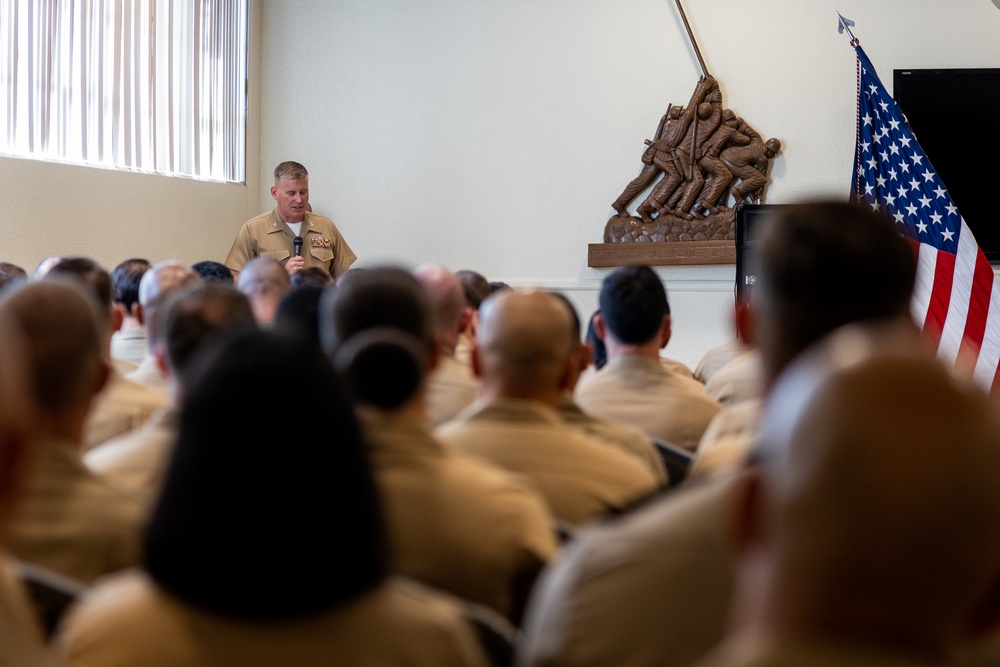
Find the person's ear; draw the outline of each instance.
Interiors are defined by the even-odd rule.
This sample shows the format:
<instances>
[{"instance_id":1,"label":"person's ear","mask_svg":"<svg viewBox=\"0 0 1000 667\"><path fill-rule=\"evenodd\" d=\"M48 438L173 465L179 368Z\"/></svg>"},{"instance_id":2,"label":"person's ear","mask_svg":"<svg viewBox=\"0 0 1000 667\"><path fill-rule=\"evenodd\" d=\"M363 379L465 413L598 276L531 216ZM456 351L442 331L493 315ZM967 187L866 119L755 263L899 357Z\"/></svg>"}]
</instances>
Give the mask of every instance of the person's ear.
<instances>
[{"instance_id":1,"label":"person's ear","mask_svg":"<svg viewBox=\"0 0 1000 667\"><path fill-rule=\"evenodd\" d=\"M481 351L479 347L478 341L474 341L470 351L470 357L473 373L475 377L480 379L483 377L482 368Z\"/></svg>"},{"instance_id":2,"label":"person's ear","mask_svg":"<svg viewBox=\"0 0 1000 667\"><path fill-rule=\"evenodd\" d=\"M466 306L462 310L459 320L458 331L463 332L467 330L471 325L474 312L470 307Z\"/></svg>"},{"instance_id":3,"label":"person's ear","mask_svg":"<svg viewBox=\"0 0 1000 667\"><path fill-rule=\"evenodd\" d=\"M166 378L170 377L170 373L165 351L162 345L157 345L153 353L155 359L156 365L161 377Z\"/></svg>"},{"instance_id":4,"label":"person's ear","mask_svg":"<svg viewBox=\"0 0 1000 667\"><path fill-rule=\"evenodd\" d=\"M579 372L583 372L591 365L593 357L593 352L590 343L581 343L578 356L579 362Z\"/></svg>"},{"instance_id":5,"label":"person's ear","mask_svg":"<svg viewBox=\"0 0 1000 667\"><path fill-rule=\"evenodd\" d=\"M606 341L607 330L605 321L603 317L599 312L594 315L594 330L598 339L602 341Z\"/></svg>"},{"instance_id":6,"label":"person's ear","mask_svg":"<svg viewBox=\"0 0 1000 667\"><path fill-rule=\"evenodd\" d=\"M145 313L144 309L138 301L133 305L133 315L140 325L145 325Z\"/></svg>"},{"instance_id":7,"label":"person's ear","mask_svg":"<svg viewBox=\"0 0 1000 667\"><path fill-rule=\"evenodd\" d=\"M277 187L273 185L270 188L270 193L272 197L276 200L277 200Z\"/></svg>"},{"instance_id":8,"label":"person's ear","mask_svg":"<svg viewBox=\"0 0 1000 667\"><path fill-rule=\"evenodd\" d=\"M110 314L111 334L118 332L122 327L124 320L124 310L117 306L112 306Z\"/></svg>"},{"instance_id":9,"label":"person's ear","mask_svg":"<svg viewBox=\"0 0 1000 667\"><path fill-rule=\"evenodd\" d=\"M660 340L659 349L665 348L669 342L672 334L671 323L671 319L670 315L665 315L661 324L660 333Z\"/></svg>"}]
</instances>

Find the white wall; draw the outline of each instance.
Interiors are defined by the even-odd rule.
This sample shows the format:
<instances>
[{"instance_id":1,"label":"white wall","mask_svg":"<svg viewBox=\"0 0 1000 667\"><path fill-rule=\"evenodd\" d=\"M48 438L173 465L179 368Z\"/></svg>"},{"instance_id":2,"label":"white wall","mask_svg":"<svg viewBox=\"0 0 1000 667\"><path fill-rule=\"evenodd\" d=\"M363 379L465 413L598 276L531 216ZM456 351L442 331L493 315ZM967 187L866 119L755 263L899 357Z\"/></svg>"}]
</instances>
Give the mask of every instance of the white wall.
<instances>
[{"instance_id":1,"label":"white wall","mask_svg":"<svg viewBox=\"0 0 1000 667\"><path fill-rule=\"evenodd\" d=\"M438 261L454 269L473 267L493 279L565 288L585 311L593 309L602 272L586 267L587 244L600 242L611 203L640 168L639 156L668 103L686 103L700 72L673 2L666 0L405 0L351 1L301 0L265 3L262 175L282 159L298 159L310 169L313 205L335 219L365 265L385 260ZM780 203L811 195L847 197L854 146L856 59L846 37L836 32L836 8L857 22L856 33L889 87L894 67L1000 67L1000 12L987 0L942 3L929 0L687 1L685 7L710 71L720 80L726 103L765 135L779 138L786 148L775 164L768 202ZM728 338L734 266L663 269L674 311L675 336L667 352L692 365L705 349Z\"/></svg>"}]
</instances>

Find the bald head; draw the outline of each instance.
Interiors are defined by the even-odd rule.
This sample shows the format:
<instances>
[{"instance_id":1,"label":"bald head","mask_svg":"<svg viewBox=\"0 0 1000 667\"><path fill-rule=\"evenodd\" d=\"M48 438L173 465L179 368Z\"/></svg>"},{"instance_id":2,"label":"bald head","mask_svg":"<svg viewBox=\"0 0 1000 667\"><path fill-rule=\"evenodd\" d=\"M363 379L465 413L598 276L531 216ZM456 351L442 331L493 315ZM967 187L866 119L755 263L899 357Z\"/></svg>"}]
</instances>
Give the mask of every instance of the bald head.
<instances>
[{"instance_id":1,"label":"bald head","mask_svg":"<svg viewBox=\"0 0 1000 667\"><path fill-rule=\"evenodd\" d=\"M278 306L281 300L291 289L291 282L288 274L278 261L269 257L258 257L247 262L239 273L237 279L237 288L249 298L258 322L265 323L273 323Z\"/></svg>"},{"instance_id":2,"label":"bald head","mask_svg":"<svg viewBox=\"0 0 1000 667\"><path fill-rule=\"evenodd\" d=\"M25 363L23 337L14 324L5 317L0 316L0 545L4 530L12 513L14 501L19 493L30 434L30 426L34 421L34 403L29 397L32 392Z\"/></svg>"},{"instance_id":3,"label":"bald head","mask_svg":"<svg viewBox=\"0 0 1000 667\"><path fill-rule=\"evenodd\" d=\"M77 417L88 408L91 399L104 383L107 370L102 358L104 341L97 304L81 287L67 279L51 278L28 285L10 295L0 306L0 320L11 324L25 341L25 359L33 397L46 418L42 422L44 426L59 428L60 421Z\"/></svg>"},{"instance_id":4,"label":"bald head","mask_svg":"<svg viewBox=\"0 0 1000 667\"><path fill-rule=\"evenodd\" d=\"M566 305L552 294L535 290L513 290L500 293L484 301L480 309L480 317L473 360L475 370L482 380L484 396L493 397L533 399L557 405L568 380L568 367L572 350L572 318Z\"/></svg>"},{"instance_id":5,"label":"bald head","mask_svg":"<svg viewBox=\"0 0 1000 667\"><path fill-rule=\"evenodd\" d=\"M437 343L452 353L458 343L459 335L464 329L471 314L468 310L462 285L454 273L438 265L426 264L418 267L413 271L413 275L424 287L430 295L433 307Z\"/></svg>"},{"instance_id":6,"label":"bald head","mask_svg":"<svg viewBox=\"0 0 1000 667\"><path fill-rule=\"evenodd\" d=\"M763 618L779 631L892 646L938 659L970 628L986 620L979 613L989 608L1000 581L1000 414L990 400L971 385L958 382L923 347L910 327L854 327L839 331L794 363L776 384L761 426L762 452L773 460L762 468L759 522L769 574Z\"/></svg>"}]
</instances>

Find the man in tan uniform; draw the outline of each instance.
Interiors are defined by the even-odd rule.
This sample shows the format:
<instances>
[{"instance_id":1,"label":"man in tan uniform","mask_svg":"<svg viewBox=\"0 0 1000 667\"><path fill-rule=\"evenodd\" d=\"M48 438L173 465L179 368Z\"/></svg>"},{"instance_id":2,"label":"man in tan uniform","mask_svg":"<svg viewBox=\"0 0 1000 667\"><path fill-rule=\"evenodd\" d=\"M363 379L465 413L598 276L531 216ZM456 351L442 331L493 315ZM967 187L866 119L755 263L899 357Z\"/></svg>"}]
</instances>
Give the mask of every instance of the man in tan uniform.
<instances>
[{"instance_id":1,"label":"man in tan uniform","mask_svg":"<svg viewBox=\"0 0 1000 667\"><path fill-rule=\"evenodd\" d=\"M43 635L25 589L16 576L14 564L6 551L6 529L17 507L23 480L27 470L36 406L24 389L29 386L25 365L23 338L7 320L0 318L0 665L8 666L41 667L44 658Z\"/></svg>"},{"instance_id":2,"label":"man in tan uniform","mask_svg":"<svg viewBox=\"0 0 1000 667\"><path fill-rule=\"evenodd\" d=\"M376 268L350 275L322 300L321 317L325 350L353 387L383 503L394 570L487 606L515 620L520 618L529 588L544 563L556 552L556 539L553 518L545 502L530 479L444 446L431 434L425 407L430 393L428 374L440 350L432 326L432 303L419 283L402 269ZM412 376L403 371L408 364L390 364L384 371L362 367L360 351L350 363L343 360L344 353L366 337L386 329L413 342L411 363L418 369ZM363 390L361 377L379 377L384 379ZM391 358L386 348L380 359ZM403 387L403 377L413 380Z\"/></svg>"},{"instance_id":3,"label":"man in tan uniform","mask_svg":"<svg viewBox=\"0 0 1000 667\"><path fill-rule=\"evenodd\" d=\"M280 263L290 275L306 267L319 267L335 279L347 271L357 258L331 219L312 213L309 204L308 173L304 166L296 162L287 161L279 164L274 171L274 183L269 191L276 202L275 209L250 220L243 225L224 263L236 276L248 260L258 257L271 257Z\"/></svg>"},{"instance_id":4,"label":"man in tan uniform","mask_svg":"<svg viewBox=\"0 0 1000 667\"><path fill-rule=\"evenodd\" d=\"M621 667L688 666L720 640L727 626L727 613L733 578L726 537L726 523L739 488L731 474L699 486L690 481L661 500L619 521L578 537L542 578L529 607L518 663L522 666L600 667L611 664ZM761 350L766 392L796 356L841 325L861 320L909 320L909 304L914 278L914 254L888 221L868 211L841 203L819 203L784 208L762 231L758 240L759 272L754 294L756 314L740 327ZM831 274L839 277L837 281L823 279Z\"/></svg>"},{"instance_id":5,"label":"man in tan uniform","mask_svg":"<svg viewBox=\"0 0 1000 667\"><path fill-rule=\"evenodd\" d=\"M0 321L9 321L26 334L27 348L26 356L31 376L28 384L44 418L36 420L39 436L35 465L27 482L25 496L11 527L9 545L16 557L86 583L103 574L138 562L140 504L97 478L86 469L80 457L85 421L91 401L108 378L107 333L98 323L100 315L92 299L76 285L49 275L45 280L28 286L7 298L0 307Z\"/></svg>"},{"instance_id":6,"label":"man in tan uniform","mask_svg":"<svg viewBox=\"0 0 1000 667\"><path fill-rule=\"evenodd\" d=\"M110 439L139 427L156 411L166 406L169 400L165 393L125 378L112 367L109 379L92 403L84 428L84 449L90 449ZM105 335L104 352L105 361L110 364L110 341L113 334L120 326L122 315L113 305L110 275L98 264L89 258L69 258L62 260L48 272L47 277L68 277L78 281L89 294L93 295L99 305L100 324Z\"/></svg>"},{"instance_id":7,"label":"man in tan uniform","mask_svg":"<svg viewBox=\"0 0 1000 667\"><path fill-rule=\"evenodd\" d=\"M229 332L256 327L256 322L247 298L231 287L216 283L207 283L176 293L160 304L156 328L159 341L156 356L158 366L164 369L171 396L171 405L158 411L138 429L108 441L89 451L84 458L87 467L112 485L142 500L146 507L151 506L159 491L177 436L180 406L184 395L184 379L197 352L210 342Z\"/></svg>"},{"instance_id":8,"label":"man in tan uniform","mask_svg":"<svg viewBox=\"0 0 1000 667\"><path fill-rule=\"evenodd\" d=\"M571 356L571 316L565 304L550 294L538 291L507 291L493 296L482 304L472 364L481 382L481 401L437 431L443 441L461 451L483 457L507 468L534 478L557 518L572 525L621 509L652 494L660 483L644 463L565 422L558 412L574 360Z\"/></svg>"},{"instance_id":9,"label":"man in tan uniform","mask_svg":"<svg viewBox=\"0 0 1000 667\"><path fill-rule=\"evenodd\" d=\"M695 449L709 422L721 406L705 394L703 385L692 378L664 369L658 353L670 341L671 319L665 290L657 275L647 266L627 266L616 270L605 279L600 294L600 312L595 318L595 326L607 349L608 363L599 371L584 378L577 387L574 397L583 409L594 414L636 425L653 437L689 450Z\"/></svg>"},{"instance_id":10,"label":"man in tan uniform","mask_svg":"<svg viewBox=\"0 0 1000 667\"><path fill-rule=\"evenodd\" d=\"M908 322L906 327L846 327L795 361L775 384L762 420L758 457L766 463L745 474L731 533L738 560L732 611L734 634L697 665L702 667L752 665L911 665L954 664L956 649L1000 618L1000 409L970 381L958 380L934 357Z\"/></svg>"},{"instance_id":11,"label":"man in tan uniform","mask_svg":"<svg viewBox=\"0 0 1000 667\"><path fill-rule=\"evenodd\" d=\"M461 333L467 329L473 312L467 305L462 285L454 274L441 266L428 264L417 267L413 273L430 295L433 308L435 324L435 336L439 350L437 366L432 370L428 382L428 395L427 400L431 426L437 426L453 418L477 398L479 384L470 367L456 360L455 353Z\"/></svg>"}]
</instances>

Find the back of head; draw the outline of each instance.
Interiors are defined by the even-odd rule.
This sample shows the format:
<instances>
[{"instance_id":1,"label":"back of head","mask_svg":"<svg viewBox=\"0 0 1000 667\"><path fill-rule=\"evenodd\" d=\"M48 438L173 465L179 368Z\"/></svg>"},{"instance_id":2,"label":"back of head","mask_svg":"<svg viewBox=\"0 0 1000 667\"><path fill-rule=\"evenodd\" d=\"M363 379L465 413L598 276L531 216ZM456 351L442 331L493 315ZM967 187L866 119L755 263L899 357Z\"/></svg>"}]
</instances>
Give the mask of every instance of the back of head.
<instances>
[{"instance_id":1,"label":"back of head","mask_svg":"<svg viewBox=\"0 0 1000 667\"><path fill-rule=\"evenodd\" d=\"M296 290L302 287L311 286L325 287L333 282L333 278L329 273L318 267L305 267L289 277L292 290Z\"/></svg>"},{"instance_id":2,"label":"back of head","mask_svg":"<svg viewBox=\"0 0 1000 667\"><path fill-rule=\"evenodd\" d=\"M151 350L161 341L157 311L169 296L186 288L201 283L199 277L188 267L174 260L167 260L153 265L143 276L140 282L139 293L139 302L143 309L144 322L147 328L148 343Z\"/></svg>"},{"instance_id":3,"label":"back of head","mask_svg":"<svg viewBox=\"0 0 1000 667\"><path fill-rule=\"evenodd\" d=\"M191 265L191 269L201 278L203 282L218 282L234 286L235 282L231 270L223 264L219 262L211 260L204 260Z\"/></svg>"},{"instance_id":4,"label":"back of head","mask_svg":"<svg viewBox=\"0 0 1000 667\"><path fill-rule=\"evenodd\" d=\"M416 268L412 273L424 287L430 296L433 307L436 334L439 344L453 350L457 342L462 326L466 303L465 295L458 279L453 273L438 265L425 264Z\"/></svg>"},{"instance_id":5,"label":"back of head","mask_svg":"<svg viewBox=\"0 0 1000 667\"><path fill-rule=\"evenodd\" d=\"M256 328L256 322L247 297L231 287L217 281L198 285L172 294L164 303L157 314L158 326L162 336L167 364L173 376L184 380L198 351L220 337L235 331Z\"/></svg>"},{"instance_id":6,"label":"back of head","mask_svg":"<svg viewBox=\"0 0 1000 667\"><path fill-rule=\"evenodd\" d=\"M328 365L315 350L279 333L257 330L235 334L210 346L191 382L182 408L179 434L161 494L145 533L144 548L146 568L160 585L183 600L213 612L242 617L276 619L311 613L345 603L376 585L386 573L386 562L381 516L376 489L357 422ZM296 369L297 388L323 410L296 420L250 417L270 390L282 383L290 368Z\"/></svg>"},{"instance_id":7,"label":"back of head","mask_svg":"<svg viewBox=\"0 0 1000 667\"><path fill-rule=\"evenodd\" d=\"M35 401L47 417L46 423L55 421L67 414L85 408L102 382L104 338L101 322L108 315L100 313L94 298L79 282L71 278L51 275L46 280L28 285L9 294L0 307L0 320L11 326L24 343L25 360L29 376L29 387L33 387Z\"/></svg>"},{"instance_id":8,"label":"back of head","mask_svg":"<svg viewBox=\"0 0 1000 667\"><path fill-rule=\"evenodd\" d=\"M149 269L151 265L149 261L144 259L129 259L120 263L111 273L111 279L114 303L118 304L124 307L126 313L130 315L133 313L133 308L139 299L139 287L142 277Z\"/></svg>"},{"instance_id":9,"label":"back of head","mask_svg":"<svg viewBox=\"0 0 1000 667\"><path fill-rule=\"evenodd\" d=\"M550 293L534 290L512 290L498 293L482 303L474 356L485 390L498 390L500 395L510 398L540 398L558 395L566 379L567 363L573 350L572 317L566 305Z\"/></svg>"},{"instance_id":10,"label":"back of head","mask_svg":"<svg viewBox=\"0 0 1000 667\"><path fill-rule=\"evenodd\" d=\"M459 270L454 274L461 284L466 300L467 306L474 310L478 310L483 300L490 296L491 290L489 281L481 274L471 270Z\"/></svg>"},{"instance_id":11,"label":"back of head","mask_svg":"<svg viewBox=\"0 0 1000 667\"><path fill-rule=\"evenodd\" d=\"M774 457L764 468L764 492L774 569L769 620L781 629L878 645L891 644L936 654L982 620L978 613L992 605L1000 582L1000 411L975 387L955 379L923 346L911 327L866 326L844 328L797 359L777 381L761 426L761 446Z\"/></svg>"},{"instance_id":12,"label":"back of head","mask_svg":"<svg viewBox=\"0 0 1000 667\"><path fill-rule=\"evenodd\" d=\"M244 265L237 278L237 289L247 295L250 300L259 322L273 322L275 312L280 301L292 289L288 274L278 261L270 257L259 257L251 260Z\"/></svg>"},{"instance_id":13,"label":"back of head","mask_svg":"<svg viewBox=\"0 0 1000 667\"><path fill-rule=\"evenodd\" d=\"M326 289L320 304L320 337L326 355L344 376L356 399L364 403L388 409L399 407L416 394L428 369L429 360L435 345L431 302L426 290L411 274L401 268L383 267L345 274L333 289Z\"/></svg>"},{"instance_id":14,"label":"back of head","mask_svg":"<svg viewBox=\"0 0 1000 667\"><path fill-rule=\"evenodd\" d=\"M604 279L599 297L600 312L609 332L617 340L625 344L638 345L647 343L657 336L663 323L663 318L670 314L666 292L658 276L650 267L642 265L620 267Z\"/></svg>"},{"instance_id":15,"label":"back of head","mask_svg":"<svg viewBox=\"0 0 1000 667\"><path fill-rule=\"evenodd\" d=\"M275 325L277 329L299 336L319 349L320 345L319 336L319 305L325 288L321 285L307 284L293 290L284 296L278 306L275 316Z\"/></svg>"},{"instance_id":16,"label":"back of head","mask_svg":"<svg viewBox=\"0 0 1000 667\"><path fill-rule=\"evenodd\" d=\"M780 208L763 224L757 245L757 281L753 294L753 302L756 342L761 350L767 376L772 378L797 354L826 334L845 324L907 316L915 274L915 253L900 236L891 222L865 208L841 202L813 202Z\"/></svg>"}]
</instances>

